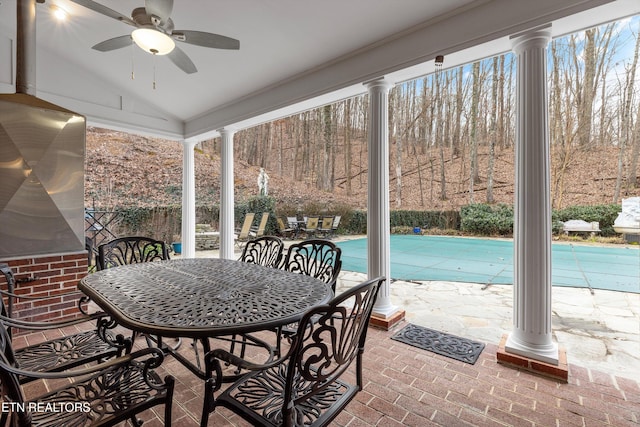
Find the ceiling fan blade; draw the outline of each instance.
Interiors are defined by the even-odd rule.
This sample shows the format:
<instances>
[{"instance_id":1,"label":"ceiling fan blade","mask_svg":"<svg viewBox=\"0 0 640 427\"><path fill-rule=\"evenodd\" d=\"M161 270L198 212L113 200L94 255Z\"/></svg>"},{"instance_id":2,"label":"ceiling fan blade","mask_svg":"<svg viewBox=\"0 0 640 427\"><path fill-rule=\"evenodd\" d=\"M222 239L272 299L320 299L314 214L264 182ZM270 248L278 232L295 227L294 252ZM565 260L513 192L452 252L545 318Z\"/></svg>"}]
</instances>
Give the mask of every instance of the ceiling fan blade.
<instances>
[{"instance_id":1,"label":"ceiling fan blade","mask_svg":"<svg viewBox=\"0 0 640 427\"><path fill-rule=\"evenodd\" d=\"M176 39L183 42L195 45L211 48L226 49L237 50L240 48L240 44L239 40L216 34L198 31L186 30L174 30L171 35Z\"/></svg>"},{"instance_id":2,"label":"ceiling fan blade","mask_svg":"<svg viewBox=\"0 0 640 427\"><path fill-rule=\"evenodd\" d=\"M106 40L93 46L92 49L99 50L97 51L105 52L114 50L129 46L132 44L132 39L130 35L121 36Z\"/></svg>"},{"instance_id":3,"label":"ceiling fan blade","mask_svg":"<svg viewBox=\"0 0 640 427\"><path fill-rule=\"evenodd\" d=\"M195 65L186 54L186 53L177 46L167 55L172 62L186 73L189 74L197 73L197 69Z\"/></svg>"},{"instance_id":4,"label":"ceiling fan blade","mask_svg":"<svg viewBox=\"0 0 640 427\"><path fill-rule=\"evenodd\" d=\"M173 0L145 0L145 7L147 14L156 16L161 19L160 26L164 26L167 22L171 14L173 6Z\"/></svg>"},{"instance_id":5,"label":"ceiling fan blade","mask_svg":"<svg viewBox=\"0 0 640 427\"><path fill-rule=\"evenodd\" d=\"M125 23L133 26L137 26L135 22L131 18L121 14L120 13L98 3L94 1L90 0L69 0L72 2L104 15Z\"/></svg>"}]
</instances>

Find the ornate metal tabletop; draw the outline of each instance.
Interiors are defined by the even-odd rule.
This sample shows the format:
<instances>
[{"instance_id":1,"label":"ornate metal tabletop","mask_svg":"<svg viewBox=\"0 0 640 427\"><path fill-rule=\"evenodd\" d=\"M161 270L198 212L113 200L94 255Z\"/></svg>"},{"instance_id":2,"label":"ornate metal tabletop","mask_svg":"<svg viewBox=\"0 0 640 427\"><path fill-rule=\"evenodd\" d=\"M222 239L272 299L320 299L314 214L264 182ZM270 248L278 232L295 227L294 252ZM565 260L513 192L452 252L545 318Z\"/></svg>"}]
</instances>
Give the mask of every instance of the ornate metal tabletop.
<instances>
[{"instance_id":1,"label":"ornate metal tabletop","mask_svg":"<svg viewBox=\"0 0 640 427\"><path fill-rule=\"evenodd\" d=\"M167 337L187 337L200 338L251 332L272 328L299 320L307 309L329 301L333 294L330 287L321 281L308 276L231 260L206 258L196 258L134 264L112 268L90 274L81 280L78 288L122 325L136 331Z\"/></svg>"}]
</instances>

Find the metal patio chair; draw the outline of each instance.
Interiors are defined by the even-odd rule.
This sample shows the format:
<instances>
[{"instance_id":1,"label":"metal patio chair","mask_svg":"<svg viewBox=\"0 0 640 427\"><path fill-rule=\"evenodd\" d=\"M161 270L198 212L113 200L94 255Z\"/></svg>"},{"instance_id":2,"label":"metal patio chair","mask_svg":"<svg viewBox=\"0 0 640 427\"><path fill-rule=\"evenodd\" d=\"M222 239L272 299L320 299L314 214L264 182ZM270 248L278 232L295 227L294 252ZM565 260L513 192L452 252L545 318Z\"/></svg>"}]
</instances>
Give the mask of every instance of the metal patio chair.
<instances>
[{"instance_id":1,"label":"metal patio chair","mask_svg":"<svg viewBox=\"0 0 640 427\"><path fill-rule=\"evenodd\" d=\"M330 233L329 232L328 238L334 237L340 224L341 218L341 216L340 215L336 215L333 220Z\"/></svg>"},{"instance_id":2,"label":"metal patio chair","mask_svg":"<svg viewBox=\"0 0 640 427\"><path fill-rule=\"evenodd\" d=\"M214 405L226 407L256 426L299 426L303 425L324 426L329 424L346 406L363 387L362 364L369 321L379 288L385 279L381 277L360 284L336 297L329 303L309 310L299 323L298 331L287 353L273 362L265 365L252 364L220 349L210 352L218 372L222 370L221 362L236 364L250 371L229 387L215 400ZM349 367L355 360L355 385L344 380Z\"/></svg>"},{"instance_id":3,"label":"metal patio chair","mask_svg":"<svg viewBox=\"0 0 640 427\"><path fill-rule=\"evenodd\" d=\"M263 236L255 239L249 240L245 246L239 259L241 261L261 265L267 267L279 268L281 262L284 249L284 245L281 239L275 236Z\"/></svg>"},{"instance_id":4,"label":"metal patio chair","mask_svg":"<svg viewBox=\"0 0 640 427\"><path fill-rule=\"evenodd\" d=\"M128 236L111 240L98 246L98 258L97 262L98 270L102 270L119 266L140 263L161 261L170 259L168 247L164 241L142 236ZM161 337L152 338L145 334L149 346L153 345L151 341L155 341L158 346L162 347L162 341ZM181 339L178 338L174 347L176 350L181 344ZM135 341L137 334L134 333L131 339Z\"/></svg>"},{"instance_id":5,"label":"metal patio chair","mask_svg":"<svg viewBox=\"0 0 640 427\"><path fill-rule=\"evenodd\" d=\"M309 216L309 217L305 219L305 221L304 232L307 239L313 238L315 235L317 231L319 222L319 217L317 216Z\"/></svg>"},{"instance_id":6,"label":"metal patio chair","mask_svg":"<svg viewBox=\"0 0 640 427\"><path fill-rule=\"evenodd\" d=\"M283 268L291 272L308 275L319 279L330 285L335 293L337 277L341 270L341 249L332 242L321 239L309 239L301 242L292 244L288 249L287 254L283 263Z\"/></svg>"},{"instance_id":7,"label":"metal patio chair","mask_svg":"<svg viewBox=\"0 0 640 427\"><path fill-rule=\"evenodd\" d=\"M170 259L168 247L164 241L152 239L153 238L138 236L128 236L111 240L98 246L98 252L97 265L99 270L124 265L145 262L149 262Z\"/></svg>"},{"instance_id":8,"label":"metal patio chair","mask_svg":"<svg viewBox=\"0 0 640 427\"><path fill-rule=\"evenodd\" d=\"M334 219L334 217L332 216L325 216L327 217L323 217L319 224L317 231L318 236L320 237L327 238L330 236Z\"/></svg>"},{"instance_id":9,"label":"metal patio chair","mask_svg":"<svg viewBox=\"0 0 640 427\"><path fill-rule=\"evenodd\" d=\"M164 403L165 426L171 426L171 410L174 382L173 376L166 376L163 381L152 369L159 367L163 359L162 350L149 348L85 368L56 372L35 372L21 368L17 363L9 335L4 325L0 325L0 398L5 404L10 402L9 410L0 413L0 425L25 427L36 426L112 426L129 419L138 427L143 422L135 417L139 412ZM83 377L62 387L39 396L27 396L22 388L20 378L41 379L69 379Z\"/></svg>"},{"instance_id":10,"label":"metal patio chair","mask_svg":"<svg viewBox=\"0 0 640 427\"><path fill-rule=\"evenodd\" d=\"M96 327L89 330L34 344L15 350L13 354L16 366L27 370L41 372L55 372L62 371L89 363L109 359L129 352L131 348L131 340L125 338L121 335L115 335L109 331L116 326L104 313L97 313L89 315L81 311L82 317L64 321L44 321L34 322L12 318L13 300L25 300L38 301L46 298L14 294L15 282L15 276L7 264L0 263L0 271L6 279L8 291L0 290L0 294L7 297L10 309L6 307L2 298L0 298L0 322L7 330L7 337L11 340L11 328L27 331L51 331L92 321L96 321ZM20 377L20 382L25 383L34 379L29 377ZM79 306L88 300L82 297L79 301ZM76 291L68 294L77 295Z\"/></svg>"},{"instance_id":11,"label":"metal patio chair","mask_svg":"<svg viewBox=\"0 0 640 427\"><path fill-rule=\"evenodd\" d=\"M304 274L321 280L331 286L333 292L335 293L337 279L341 269L341 249L332 242L320 239L311 239L290 245L283 263L282 268L288 271L300 274ZM297 322L280 327L276 330L277 336L277 352L279 352L281 347L281 340L283 337L289 339L297 332L298 328Z\"/></svg>"},{"instance_id":12,"label":"metal patio chair","mask_svg":"<svg viewBox=\"0 0 640 427\"><path fill-rule=\"evenodd\" d=\"M247 241L244 247L241 255L238 260L243 262L265 266L265 267L278 268L282 260L282 256L284 248L284 244L278 237L272 236L264 236ZM245 335L238 336L233 334L230 339L222 338L230 342L230 352L234 353L236 348L236 344L240 344L240 357L244 357L246 347L249 343ZM194 349L196 353L196 358L199 359L199 357L196 343L194 341Z\"/></svg>"},{"instance_id":13,"label":"metal patio chair","mask_svg":"<svg viewBox=\"0 0 640 427\"><path fill-rule=\"evenodd\" d=\"M278 232L281 237L291 239L295 236L297 229L290 226L287 226L282 218L277 218Z\"/></svg>"}]
</instances>

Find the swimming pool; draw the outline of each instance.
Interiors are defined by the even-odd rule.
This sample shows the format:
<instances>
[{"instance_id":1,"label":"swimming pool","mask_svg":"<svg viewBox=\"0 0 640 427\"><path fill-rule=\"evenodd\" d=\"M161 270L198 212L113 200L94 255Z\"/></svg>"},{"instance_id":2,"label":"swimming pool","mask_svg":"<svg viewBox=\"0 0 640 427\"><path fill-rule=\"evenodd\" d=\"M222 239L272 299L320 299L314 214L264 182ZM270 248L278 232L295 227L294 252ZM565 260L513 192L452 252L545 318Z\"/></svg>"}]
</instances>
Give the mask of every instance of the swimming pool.
<instances>
[{"instance_id":1,"label":"swimming pool","mask_svg":"<svg viewBox=\"0 0 640 427\"><path fill-rule=\"evenodd\" d=\"M440 236L406 235L391 235L391 275L393 279L424 281L447 281L492 284L513 284L513 241L506 239L489 239ZM640 250L636 247L609 247L568 243L553 243L552 248L552 282L553 286L580 287L640 293ZM337 243L342 250L342 270L366 273L366 237Z\"/></svg>"}]
</instances>

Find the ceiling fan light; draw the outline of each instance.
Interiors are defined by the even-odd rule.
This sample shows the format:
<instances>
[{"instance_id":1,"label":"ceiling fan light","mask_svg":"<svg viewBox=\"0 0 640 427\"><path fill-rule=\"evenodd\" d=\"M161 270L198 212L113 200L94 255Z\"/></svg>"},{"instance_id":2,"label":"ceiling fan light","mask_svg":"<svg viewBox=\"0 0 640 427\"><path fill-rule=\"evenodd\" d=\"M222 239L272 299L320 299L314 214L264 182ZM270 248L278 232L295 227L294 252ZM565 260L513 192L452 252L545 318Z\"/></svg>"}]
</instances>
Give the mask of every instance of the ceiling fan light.
<instances>
[{"instance_id":1,"label":"ceiling fan light","mask_svg":"<svg viewBox=\"0 0 640 427\"><path fill-rule=\"evenodd\" d=\"M157 30L146 28L139 28L132 32L131 36L136 44L142 49L150 53L157 55L165 55L171 52L175 46L175 42L167 35Z\"/></svg>"}]
</instances>

